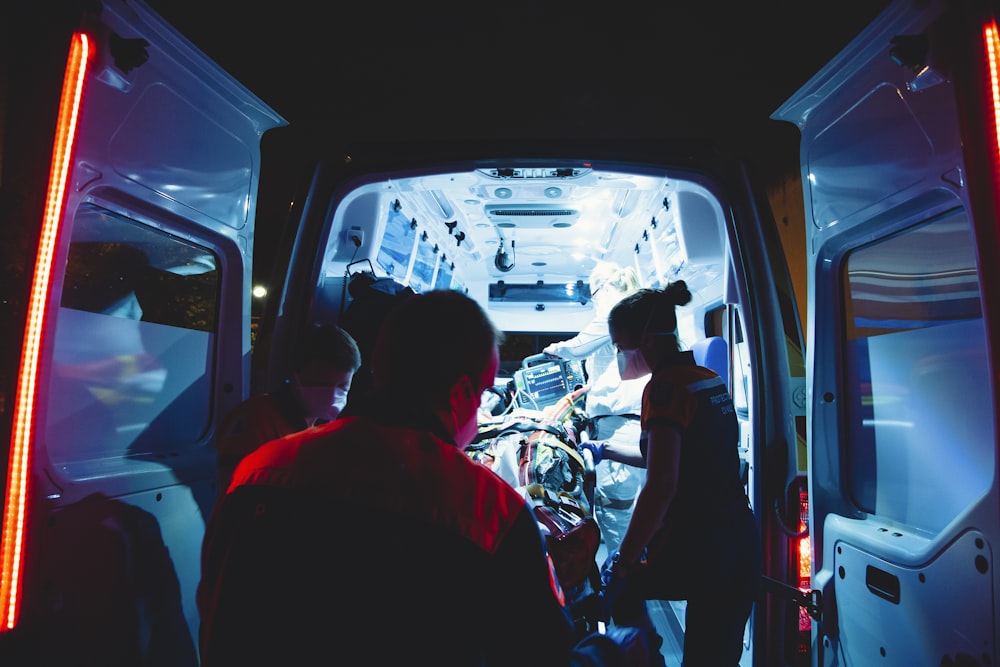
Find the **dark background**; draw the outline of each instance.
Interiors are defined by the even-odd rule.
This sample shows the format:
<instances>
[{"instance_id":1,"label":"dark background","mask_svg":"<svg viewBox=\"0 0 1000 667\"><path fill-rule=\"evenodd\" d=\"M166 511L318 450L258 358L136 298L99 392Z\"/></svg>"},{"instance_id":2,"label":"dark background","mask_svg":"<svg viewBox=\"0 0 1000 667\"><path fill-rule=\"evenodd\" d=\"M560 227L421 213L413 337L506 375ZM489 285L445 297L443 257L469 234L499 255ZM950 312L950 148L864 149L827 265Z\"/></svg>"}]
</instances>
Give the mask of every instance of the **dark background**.
<instances>
[{"instance_id":1,"label":"dark background","mask_svg":"<svg viewBox=\"0 0 1000 667\"><path fill-rule=\"evenodd\" d=\"M804 319L805 249L797 127L768 117L888 5L887 0L843 0L834 3L794 0L595 2L516 0L500 3L465 1L323 3L287 0L261 6L229 0L147 0L162 16L291 123L319 126L337 143L358 140L450 139L707 138L723 150L745 160L752 176L767 192L782 238ZM257 213L255 281L268 282L271 260L263 250L275 248L284 229L293 193L274 185L275 178L292 175L292 165L266 163Z\"/></svg>"},{"instance_id":2,"label":"dark background","mask_svg":"<svg viewBox=\"0 0 1000 667\"><path fill-rule=\"evenodd\" d=\"M549 0L516 0L500 3L465 1L324 3L287 0L263 4L231 1L148 0L153 8L290 122L319 122L345 139L462 138L709 137L729 152L748 158L752 168L769 175L797 167L797 128L768 119L771 113L887 5L884 0L842 0L836 3L783 0L728 2L556 2Z\"/></svg>"},{"instance_id":3,"label":"dark background","mask_svg":"<svg viewBox=\"0 0 1000 667\"><path fill-rule=\"evenodd\" d=\"M833 4L795 0L747 0L740 2L556 2L552 0L385 2L367 0L333 3L297 0L262 3L230 0L146 0L154 10L291 123L321 127L335 146L350 141L424 139L578 139L699 137L709 139L725 151L746 159L752 174L767 190L791 264L805 252L798 164L798 129L768 117L889 3L885 0L842 0ZM33 20L59 22L62 4L97 0L28 0L0 8L0 120L24 99L16 86L32 84L32 62L19 46L38 39L30 22L10 19L9 10L30 7ZM265 162L257 210L254 279L268 280L271 252L287 228L296 164L279 159ZM0 220L5 282L0 306L18 313L21 294L12 288L26 283L34 253L33 231ZM19 198L18 190L0 187L0 197ZM804 274L795 289L803 293Z\"/></svg>"}]
</instances>

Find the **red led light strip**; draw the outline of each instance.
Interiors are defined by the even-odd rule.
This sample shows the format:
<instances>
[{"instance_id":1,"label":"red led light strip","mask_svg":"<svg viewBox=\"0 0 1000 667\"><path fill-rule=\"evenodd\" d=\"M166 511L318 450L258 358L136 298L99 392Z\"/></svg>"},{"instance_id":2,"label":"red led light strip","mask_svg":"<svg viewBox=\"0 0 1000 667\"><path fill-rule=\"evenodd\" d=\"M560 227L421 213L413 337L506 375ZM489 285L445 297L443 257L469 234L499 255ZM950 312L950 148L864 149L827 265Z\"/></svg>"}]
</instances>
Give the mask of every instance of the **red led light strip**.
<instances>
[{"instance_id":1,"label":"red led light strip","mask_svg":"<svg viewBox=\"0 0 1000 667\"><path fill-rule=\"evenodd\" d=\"M13 410L13 420L4 511L2 544L0 555L0 602L2 609L0 632L11 630L16 626L20 612L21 584L29 493L30 463L34 437L33 426L40 352L45 328L45 315L55 249L63 210L71 157L83 93L87 65L93 49L92 41L86 34L76 33L72 38L61 96L51 163L48 189L29 303Z\"/></svg>"},{"instance_id":2,"label":"red led light strip","mask_svg":"<svg viewBox=\"0 0 1000 667\"><path fill-rule=\"evenodd\" d=\"M989 71L989 78L994 126L994 136L993 155L995 164L1000 163L1000 73L998 65L998 58L1000 58L1000 37L995 19L986 24L983 35L985 49L987 57L987 64Z\"/></svg>"}]
</instances>

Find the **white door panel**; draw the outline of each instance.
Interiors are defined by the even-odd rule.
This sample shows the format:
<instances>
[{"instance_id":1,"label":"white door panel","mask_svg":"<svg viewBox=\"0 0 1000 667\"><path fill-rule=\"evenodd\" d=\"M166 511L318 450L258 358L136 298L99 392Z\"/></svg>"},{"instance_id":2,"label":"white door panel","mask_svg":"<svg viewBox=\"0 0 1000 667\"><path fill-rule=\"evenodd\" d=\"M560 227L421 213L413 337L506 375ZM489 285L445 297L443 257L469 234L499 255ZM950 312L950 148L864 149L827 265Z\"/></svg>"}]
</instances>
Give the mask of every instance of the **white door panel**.
<instances>
[{"instance_id":1,"label":"white door panel","mask_svg":"<svg viewBox=\"0 0 1000 667\"><path fill-rule=\"evenodd\" d=\"M814 631L814 665L996 664L998 627L995 546L1000 540L1000 506L998 502L995 343L989 332L997 317L984 258L996 256L994 218L980 215L992 190L977 189L968 176L993 170L963 137L984 135L983 130L961 124L977 101L988 107L984 36L993 22L986 3L896 2L877 21L773 115L800 126L809 267L808 381L811 524L814 528L813 587L822 593L821 618Z\"/></svg>"}]
</instances>

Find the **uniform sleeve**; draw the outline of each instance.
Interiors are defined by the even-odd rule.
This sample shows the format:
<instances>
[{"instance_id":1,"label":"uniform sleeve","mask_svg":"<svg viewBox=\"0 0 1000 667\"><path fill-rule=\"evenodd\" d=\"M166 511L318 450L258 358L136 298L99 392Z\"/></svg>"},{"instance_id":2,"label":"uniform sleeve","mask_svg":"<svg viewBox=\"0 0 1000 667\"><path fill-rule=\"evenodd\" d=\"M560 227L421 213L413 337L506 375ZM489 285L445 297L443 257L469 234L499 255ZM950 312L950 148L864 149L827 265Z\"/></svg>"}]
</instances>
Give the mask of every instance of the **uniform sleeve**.
<instances>
[{"instance_id":1,"label":"uniform sleeve","mask_svg":"<svg viewBox=\"0 0 1000 667\"><path fill-rule=\"evenodd\" d=\"M569 613L565 607L534 515L526 505L520 513L497 551L494 584L498 599L491 627L490 634L498 639L494 643L490 664L530 665L549 667L568 664L574 641L573 626ZM527 631L532 638L530 651L522 642Z\"/></svg>"},{"instance_id":2,"label":"uniform sleeve","mask_svg":"<svg viewBox=\"0 0 1000 667\"><path fill-rule=\"evenodd\" d=\"M697 399L683 386L667 379L659 379L653 378L645 388L643 396L642 419L642 429L646 430L657 425L669 425L683 432L690 424L697 408Z\"/></svg>"},{"instance_id":3,"label":"uniform sleeve","mask_svg":"<svg viewBox=\"0 0 1000 667\"><path fill-rule=\"evenodd\" d=\"M545 542L532 512L527 507L517 520L504 544L502 558L509 561L508 576L500 583L508 592L507 602L512 608L505 615L506 623L495 625L496 653L488 658L489 664L541 667L623 667L627 665L644 664L649 660L646 640L633 628L612 628L607 635L593 632L580 639L576 634L570 614L565 605L545 548ZM528 651L525 642L525 624L529 624L532 639ZM508 637L511 641L501 641L500 637Z\"/></svg>"},{"instance_id":4,"label":"uniform sleeve","mask_svg":"<svg viewBox=\"0 0 1000 667\"><path fill-rule=\"evenodd\" d=\"M545 352L569 359L578 360L583 360L600 347L610 341L606 317L599 317L594 319L581 331L573 338L551 344L544 348Z\"/></svg>"}]
</instances>

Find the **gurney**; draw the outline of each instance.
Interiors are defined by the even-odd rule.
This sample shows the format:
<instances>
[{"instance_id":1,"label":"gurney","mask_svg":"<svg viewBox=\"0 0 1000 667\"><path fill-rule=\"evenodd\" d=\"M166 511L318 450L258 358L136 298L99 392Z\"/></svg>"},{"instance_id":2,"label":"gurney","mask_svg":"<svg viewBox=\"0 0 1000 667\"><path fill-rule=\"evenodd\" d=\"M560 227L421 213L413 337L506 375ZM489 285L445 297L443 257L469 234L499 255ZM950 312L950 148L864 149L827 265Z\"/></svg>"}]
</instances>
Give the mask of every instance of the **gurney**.
<instances>
[{"instance_id":1,"label":"gurney","mask_svg":"<svg viewBox=\"0 0 1000 667\"><path fill-rule=\"evenodd\" d=\"M598 525L593 517L594 465L589 451L580 447L581 438L586 438L586 416L582 408L582 399L588 389L584 386L570 391L556 402L540 410L516 406L497 417L480 421L479 434L465 450L472 459L490 468L519 491L533 507L559 582L579 632L583 634L595 630L596 616L591 612L599 586L599 572L596 561L601 538Z\"/></svg>"}]
</instances>

